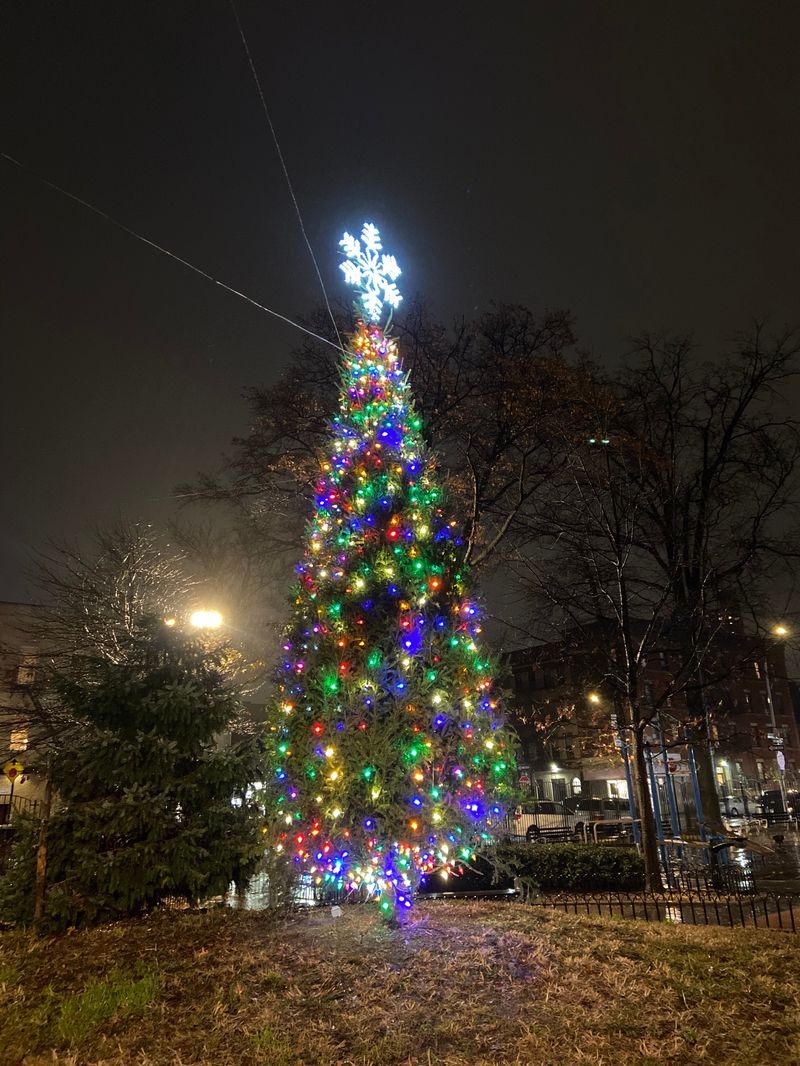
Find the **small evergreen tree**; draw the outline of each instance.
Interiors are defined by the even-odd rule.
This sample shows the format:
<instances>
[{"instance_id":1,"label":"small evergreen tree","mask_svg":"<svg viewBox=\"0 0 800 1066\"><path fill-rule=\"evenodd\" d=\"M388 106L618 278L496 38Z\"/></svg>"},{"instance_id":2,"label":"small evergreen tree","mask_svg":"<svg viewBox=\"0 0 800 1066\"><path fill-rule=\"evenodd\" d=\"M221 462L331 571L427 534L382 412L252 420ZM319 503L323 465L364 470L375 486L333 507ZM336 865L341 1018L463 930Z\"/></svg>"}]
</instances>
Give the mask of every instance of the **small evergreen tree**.
<instances>
[{"instance_id":1,"label":"small evergreen tree","mask_svg":"<svg viewBox=\"0 0 800 1066\"><path fill-rule=\"evenodd\" d=\"M346 275L362 289L362 303L372 322L360 322L343 361L339 414L333 420L330 453L322 457L315 509L294 595L295 615L287 634L272 733L272 841L302 871L333 887L361 888L382 897L381 907L406 906L421 876L437 867L455 871L496 834L512 789L513 746L492 694L493 662L481 645L480 612L470 595L464 547L456 521L450 517L395 344L375 322L383 299L400 300L392 281L399 271L392 257L381 255L376 228L365 225L361 243L345 236Z\"/></svg>"},{"instance_id":2,"label":"small evergreen tree","mask_svg":"<svg viewBox=\"0 0 800 1066\"><path fill-rule=\"evenodd\" d=\"M210 650L204 643L158 623L147 623L126 640L122 659L89 659L79 678L56 677L55 688L75 724L53 760L53 782L59 801L48 830L46 922L51 929L93 923L146 912L170 896L196 901L225 892L231 882L244 883L256 867L262 851L259 810L246 797L247 785L260 776L258 744L251 740L222 749L215 740L238 714L238 698L225 682L222 649ZM31 833L21 826L18 846L11 860L2 893L7 917L21 921L31 917L33 858Z\"/></svg>"}]
</instances>

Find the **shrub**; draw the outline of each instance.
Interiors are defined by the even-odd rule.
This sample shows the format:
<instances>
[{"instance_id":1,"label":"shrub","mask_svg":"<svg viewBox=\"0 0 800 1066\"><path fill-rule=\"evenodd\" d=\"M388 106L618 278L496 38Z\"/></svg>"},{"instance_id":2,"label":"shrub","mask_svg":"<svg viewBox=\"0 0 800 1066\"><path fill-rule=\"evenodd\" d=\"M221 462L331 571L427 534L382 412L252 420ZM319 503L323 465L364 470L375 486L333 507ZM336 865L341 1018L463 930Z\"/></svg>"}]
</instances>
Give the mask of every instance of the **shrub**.
<instances>
[{"instance_id":1,"label":"shrub","mask_svg":"<svg viewBox=\"0 0 800 1066\"><path fill-rule=\"evenodd\" d=\"M15 814L12 826L4 830L5 835L11 837L6 868L0 879L0 922L27 925L33 921L35 876L38 845L38 820L24 813Z\"/></svg>"},{"instance_id":2,"label":"shrub","mask_svg":"<svg viewBox=\"0 0 800 1066\"><path fill-rule=\"evenodd\" d=\"M257 866L263 850L260 813L254 800L244 797L249 783L262 777L260 753L256 740L220 748L215 740L239 711L238 699L225 674L224 649L212 650L204 643L153 622L125 641L121 660L85 658L83 675L56 678L55 688L76 726L63 737L53 764L53 784L60 802L48 825L47 882L43 931L56 931L145 913L172 896L193 902L224 893L230 883L244 884ZM0 918L20 924L30 923L36 849L31 827L21 822L7 871L0 887Z\"/></svg>"},{"instance_id":3,"label":"shrub","mask_svg":"<svg viewBox=\"0 0 800 1066\"><path fill-rule=\"evenodd\" d=\"M610 847L587 844L535 844L509 843L499 845L491 857L498 870L518 878L529 886L535 885L542 891L590 892L595 891L641 891L644 886L644 865L641 856L632 848Z\"/></svg>"}]
</instances>

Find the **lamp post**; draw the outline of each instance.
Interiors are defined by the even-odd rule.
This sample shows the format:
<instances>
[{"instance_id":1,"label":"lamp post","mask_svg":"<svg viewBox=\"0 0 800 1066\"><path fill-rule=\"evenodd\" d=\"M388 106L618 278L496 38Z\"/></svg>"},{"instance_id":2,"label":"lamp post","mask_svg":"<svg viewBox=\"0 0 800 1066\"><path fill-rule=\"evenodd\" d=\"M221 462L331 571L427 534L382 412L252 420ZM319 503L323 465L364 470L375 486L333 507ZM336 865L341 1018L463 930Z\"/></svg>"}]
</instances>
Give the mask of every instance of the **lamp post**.
<instances>
[{"instance_id":1,"label":"lamp post","mask_svg":"<svg viewBox=\"0 0 800 1066\"><path fill-rule=\"evenodd\" d=\"M616 713L612 711L611 716L612 727L616 733L615 740L615 746L620 747L623 757L628 796L629 811L632 819L632 830L634 841L638 846L640 840L640 834L637 822L637 810L634 796L632 774L630 765L629 750L623 729ZM594 690L588 694L588 701L595 706L602 704L601 696Z\"/></svg>"},{"instance_id":2,"label":"lamp post","mask_svg":"<svg viewBox=\"0 0 800 1066\"><path fill-rule=\"evenodd\" d=\"M775 760L778 772L778 779L783 813L788 815L788 808L784 776L785 763L783 759L778 757L782 755L783 737L779 733L775 713L770 676L768 656L765 648L763 660L763 667L767 705L772 733L771 737L775 752ZM773 626L772 633L777 639L781 639L789 635L789 630L784 624Z\"/></svg>"}]
</instances>

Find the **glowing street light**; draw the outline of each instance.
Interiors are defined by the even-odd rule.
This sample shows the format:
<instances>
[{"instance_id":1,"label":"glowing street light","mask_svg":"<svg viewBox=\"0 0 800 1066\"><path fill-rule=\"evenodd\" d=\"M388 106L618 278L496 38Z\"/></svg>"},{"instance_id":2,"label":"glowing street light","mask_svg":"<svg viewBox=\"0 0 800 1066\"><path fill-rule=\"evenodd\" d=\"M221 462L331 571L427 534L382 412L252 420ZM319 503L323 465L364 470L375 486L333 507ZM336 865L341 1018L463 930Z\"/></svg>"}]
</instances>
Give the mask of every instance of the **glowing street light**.
<instances>
[{"instance_id":1,"label":"glowing street light","mask_svg":"<svg viewBox=\"0 0 800 1066\"><path fill-rule=\"evenodd\" d=\"M788 814L788 807L785 783L785 757L783 751L783 733L779 729L777 724L771 684L769 658L765 648L763 658L763 671L767 706L769 714L771 733L771 745L775 751L775 757L778 780L783 812ZM777 638L781 639L789 635L789 628L780 622L772 627L771 633Z\"/></svg>"},{"instance_id":2,"label":"glowing street light","mask_svg":"<svg viewBox=\"0 0 800 1066\"><path fill-rule=\"evenodd\" d=\"M626 740L623 726L619 719L614 704L610 708L610 720L615 747L621 752L624 766L627 786L629 810L631 815L633 836L637 846L641 837L637 821L637 814L634 794L632 773L630 763L630 753L628 744ZM595 706L601 705L603 701L600 693L594 690L587 693L586 697L589 703Z\"/></svg>"},{"instance_id":3,"label":"glowing street light","mask_svg":"<svg viewBox=\"0 0 800 1066\"><path fill-rule=\"evenodd\" d=\"M192 613L189 620L191 625L196 628L203 629L214 629L219 628L222 624L223 619L221 613L215 610L200 609Z\"/></svg>"}]
</instances>

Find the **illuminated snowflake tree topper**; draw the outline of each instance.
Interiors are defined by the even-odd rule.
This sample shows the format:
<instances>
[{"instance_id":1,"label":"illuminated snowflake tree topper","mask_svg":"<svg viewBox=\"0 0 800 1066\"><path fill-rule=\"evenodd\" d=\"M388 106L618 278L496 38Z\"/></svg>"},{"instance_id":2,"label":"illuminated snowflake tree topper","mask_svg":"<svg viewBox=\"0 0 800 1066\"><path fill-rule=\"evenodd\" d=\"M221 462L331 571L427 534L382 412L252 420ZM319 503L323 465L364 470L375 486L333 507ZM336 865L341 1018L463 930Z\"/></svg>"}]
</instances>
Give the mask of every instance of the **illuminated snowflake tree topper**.
<instances>
[{"instance_id":1,"label":"illuminated snowflake tree topper","mask_svg":"<svg viewBox=\"0 0 800 1066\"><path fill-rule=\"evenodd\" d=\"M345 277L346 282L360 290L360 300L369 321L377 323L385 303L394 309L398 307L402 297L395 283L401 272L394 256L382 254L382 245L378 228L373 223L365 223L362 228L360 240L345 232L340 243L347 260L340 265Z\"/></svg>"}]
</instances>

